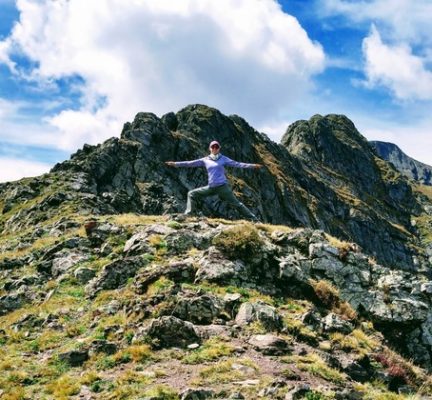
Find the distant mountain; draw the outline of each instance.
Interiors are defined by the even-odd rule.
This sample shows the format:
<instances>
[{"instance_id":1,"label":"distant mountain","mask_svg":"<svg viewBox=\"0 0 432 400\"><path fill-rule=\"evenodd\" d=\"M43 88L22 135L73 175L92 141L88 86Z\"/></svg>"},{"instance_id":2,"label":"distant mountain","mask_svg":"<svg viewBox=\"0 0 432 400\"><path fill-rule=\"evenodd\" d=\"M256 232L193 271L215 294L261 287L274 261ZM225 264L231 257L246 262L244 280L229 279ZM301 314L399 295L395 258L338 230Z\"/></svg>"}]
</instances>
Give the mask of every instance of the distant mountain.
<instances>
[{"instance_id":1,"label":"distant mountain","mask_svg":"<svg viewBox=\"0 0 432 400\"><path fill-rule=\"evenodd\" d=\"M383 159L393 164L396 169L409 178L419 182L424 185L432 185L432 167L428 165L415 160L407 155L396 145L392 143L377 141L371 141L369 142L372 146Z\"/></svg>"}]
</instances>

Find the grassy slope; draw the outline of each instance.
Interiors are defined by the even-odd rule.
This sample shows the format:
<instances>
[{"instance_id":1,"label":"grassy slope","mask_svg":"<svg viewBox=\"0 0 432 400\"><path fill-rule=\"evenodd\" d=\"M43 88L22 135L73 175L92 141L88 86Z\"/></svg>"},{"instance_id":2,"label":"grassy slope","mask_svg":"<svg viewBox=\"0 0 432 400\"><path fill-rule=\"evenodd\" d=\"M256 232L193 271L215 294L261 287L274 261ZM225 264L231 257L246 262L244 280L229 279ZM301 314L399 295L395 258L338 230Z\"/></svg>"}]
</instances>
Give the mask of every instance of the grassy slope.
<instances>
[{"instance_id":1,"label":"grassy slope","mask_svg":"<svg viewBox=\"0 0 432 400\"><path fill-rule=\"evenodd\" d=\"M125 306L138 298L133 288L133 278L121 289L101 292L92 301L85 296L83 285L70 276L62 280L49 280L37 289L39 293L51 293L44 301L34 303L0 317L0 389L3 399L68 399L88 390L99 399L134 399L145 394L158 396L162 399L175 399L183 386L213 388L230 392L235 388L249 398L253 398L276 377L284 378L289 384L276 392L281 396L299 379L313 384L315 399L332 398L335 388L349 386L364 394L366 399L401 399L409 397L389 392L381 381L375 381L362 384L353 382L344 374L332 367L323 355L338 351L346 353L346 358L359 359L366 354L373 360L373 354L379 353L382 362L374 361L375 369L403 375L418 393L432 393L428 375L386 347L382 337L368 321L361 321L350 335L333 334L325 338L314 332L301 322L301 316L314 306L310 301L293 298L274 299L255 291L242 288L207 285L182 284L182 290L214 293L218 295L236 292L241 294L241 301L262 300L276 307L284 320L284 337L297 349L306 349L306 356L297 350L290 356L266 357L250 349L238 350L244 344L237 339L224 336L215 336L196 350L174 349L153 350L147 342L133 341L138 316L126 314L120 306L118 312L112 313L110 309L116 301ZM142 227L156 222L174 227L177 222L169 221L168 217L121 215L97 217L123 228L124 234L109 238L112 253L107 256L93 256L78 265L97 270L121 253L125 240ZM7 250L0 256L0 260L35 254L66 238L86 236L82 225L84 217L70 214L67 220L77 222L81 227L66 229L61 237L43 236L21 250ZM58 359L58 355L67 351L80 349L98 339L104 339L117 344L116 354L94 354L82 367L71 367ZM140 300L152 299L169 292L174 283L163 277L150 286ZM0 239L0 248L11 248L10 243L20 243L23 236L27 242L28 231L7 234ZM154 239L152 244L156 249L152 264L159 266L168 260L162 241ZM20 276L35 273L30 264L13 271L13 275ZM264 333L261 323L253 323L245 334ZM259 225L258 229L268 232L290 228ZM256 380L255 384L242 386L233 383L248 379ZM61 328L48 324L40 325L51 316ZM158 316L164 305L160 304L147 319ZM2 273L1 287L10 273ZM45 221L41 226L50 226L53 221ZM190 249L191 254L200 254L198 249ZM346 244L333 242L341 247Z\"/></svg>"}]
</instances>

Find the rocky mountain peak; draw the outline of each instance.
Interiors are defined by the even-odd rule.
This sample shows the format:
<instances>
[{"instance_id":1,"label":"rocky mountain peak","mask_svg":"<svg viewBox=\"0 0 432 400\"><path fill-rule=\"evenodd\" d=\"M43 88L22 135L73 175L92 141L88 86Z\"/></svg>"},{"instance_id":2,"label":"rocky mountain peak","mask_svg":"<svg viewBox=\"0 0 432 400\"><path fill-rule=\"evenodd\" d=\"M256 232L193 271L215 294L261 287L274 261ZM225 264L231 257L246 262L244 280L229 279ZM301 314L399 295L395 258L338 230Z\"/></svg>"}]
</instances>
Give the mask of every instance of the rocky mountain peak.
<instances>
[{"instance_id":1,"label":"rocky mountain peak","mask_svg":"<svg viewBox=\"0 0 432 400\"><path fill-rule=\"evenodd\" d=\"M357 176L365 176L367 181L371 176L376 175L376 169L374 165L374 154L370 150L367 140L359 133L352 121L343 115L330 114L325 116L315 115L308 121L298 121L290 125L281 140L281 144L287 148L289 152L309 162L319 164L339 173L352 177Z\"/></svg>"},{"instance_id":2,"label":"rocky mountain peak","mask_svg":"<svg viewBox=\"0 0 432 400\"><path fill-rule=\"evenodd\" d=\"M426 164L420 162L408 156L396 145L392 143L377 141L371 141L369 142L380 157L389 162L402 174L408 178L413 180L421 184L431 186L432 184L432 167Z\"/></svg>"},{"instance_id":3,"label":"rocky mountain peak","mask_svg":"<svg viewBox=\"0 0 432 400\"><path fill-rule=\"evenodd\" d=\"M183 212L188 190L205 185L207 177L203 168L168 168L164 163L169 160L193 160L207 155L209 141L218 140L222 145L222 153L238 161L263 164L264 168L259 171L232 169L227 170L234 192L253 212L266 222L322 229L340 238L356 242L367 252L384 264L413 269L415 233L411 225L411 216L418 213L420 208L408 183L388 164L377 157L365 140L347 117L338 115L314 116L308 121L299 121L289 127L280 144L273 143L266 135L258 132L239 116L226 116L216 109L203 105L190 105L175 113L171 112L161 117L151 113L138 113L133 121L124 125L120 138L112 138L97 146L86 145L68 160L55 166L48 176L32 184L38 188L30 195L17 183L4 188L5 209L12 214L4 223L5 227L29 224L36 213L39 219L50 218L50 205L26 207L18 216L13 214L13 207L23 199L31 199L49 192L49 204L75 208L79 212L106 214L130 212L155 215ZM216 198L201 203L203 215L239 219L238 213Z\"/></svg>"}]
</instances>

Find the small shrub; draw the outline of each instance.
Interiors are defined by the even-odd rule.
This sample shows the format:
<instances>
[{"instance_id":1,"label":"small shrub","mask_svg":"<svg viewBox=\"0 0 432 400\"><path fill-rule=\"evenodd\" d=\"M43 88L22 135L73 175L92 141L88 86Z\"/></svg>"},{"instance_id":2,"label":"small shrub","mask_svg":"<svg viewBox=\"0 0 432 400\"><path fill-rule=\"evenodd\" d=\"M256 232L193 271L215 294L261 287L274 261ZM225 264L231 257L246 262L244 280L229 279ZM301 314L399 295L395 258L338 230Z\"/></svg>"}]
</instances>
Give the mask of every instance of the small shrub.
<instances>
[{"instance_id":1,"label":"small shrub","mask_svg":"<svg viewBox=\"0 0 432 400\"><path fill-rule=\"evenodd\" d=\"M26 398L24 389L20 387L14 387L12 388L8 388L2 395L1 399L4 400L25 400Z\"/></svg>"},{"instance_id":2,"label":"small shrub","mask_svg":"<svg viewBox=\"0 0 432 400\"><path fill-rule=\"evenodd\" d=\"M178 400L179 398L178 394L174 390L167 386L163 385L157 385L144 393L144 397L153 398L160 400Z\"/></svg>"},{"instance_id":3,"label":"small shrub","mask_svg":"<svg viewBox=\"0 0 432 400\"><path fill-rule=\"evenodd\" d=\"M79 393L80 389L80 385L75 380L68 376L63 376L56 380L46 385L46 391L54 396L54 398L61 400L67 400L71 396Z\"/></svg>"},{"instance_id":4,"label":"small shrub","mask_svg":"<svg viewBox=\"0 0 432 400\"><path fill-rule=\"evenodd\" d=\"M182 224L176 221L168 221L166 225L171 228L174 229L180 229L182 228Z\"/></svg>"},{"instance_id":5,"label":"small shrub","mask_svg":"<svg viewBox=\"0 0 432 400\"><path fill-rule=\"evenodd\" d=\"M97 360L95 365L97 370L108 370L114 368L117 364L117 363L113 356L103 356Z\"/></svg>"},{"instance_id":6,"label":"small shrub","mask_svg":"<svg viewBox=\"0 0 432 400\"><path fill-rule=\"evenodd\" d=\"M247 224L243 225L239 225L226 229L213 238L212 242L215 246L229 257L231 258L252 257L258 253L262 247L263 241L259 234L258 230L254 226Z\"/></svg>"},{"instance_id":7,"label":"small shrub","mask_svg":"<svg viewBox=\"0 0 432 400\"><path fill-rule=\"evenodd\" d=\"M88 371L90 372L86 372L80 379L80 383L84 385L90 385L96 381L100 380L101 379L97 372L93 371Z\"/></svg>"},{"instance_id":8,"label":"small shrub","mask_svg":"<svg viewBox=\"0 0 432 400\"><path fill-rule=\"evenodd\" d=\"M330 282L323 280L318 281L311 281L311 284L319 300L327 307L331 308L338 304L339 304L339 293L338 289L333 286Z\"/></svg>"},{"instance_id":9,"label":"small shrub","mask_svg":"<svg viewBox=\"0 0 432 400\"><path fill-rule=\"evenodd\" d=\"M209 385L213 383L225 383L235 381L244 377L246 373L237 369L233 368L233 364L238 364L250 367L255 371L259 368L250 360L246 359L230 359L228 360L217 362L217 363L207 367L202 368L199 373L200 379L196 379L191 383L204 386Z\"/></svg>"},{"instance_id":10,"label":"small shrub","mask_svg":"<svg viewBox=\"0 0 432 400\"><path fill-rule=\"evenodd\" d=\"M151 235L148 239L148 241L150 245L158 250L166 249L167 245L166 241L165 241L161 235L160 235L154 234L156 235Z\"/></svg>"},{"instance_id":11,"label":"small shrub","mask_svg":"<svg viewBox=\"0 0 432 400\"><path fill-rule=\"evenodd\" d=\"M348 302L344 301L345 302L342 302L331 310L340 316L344 319L351 321L356 319L358 315L357 314L357 313Z\"/></svg>"},{"instance_id":12,"label":"small shrub","mask_svg":"<svg viewBox=\"0 0 432 400\"><path fill-rule=\"evenodd\" d=\"M152 354L152 351L149 345L133 345L128 347L124 350L122 351L126 354L129 354L131 359L135 362L142 362L151 358Z\"/></svg>"},{"instance_id":13,"label":"small shrub","mask_svg":"<svg viewBox=\"0 0 432 400\"><path fill-rule=\"evenodd\" d=\"M414 384L416 380L417 376L414 369L413 365L405 360L400 356L388 349L380 353L374 355L374 360L381 364L386 370L386 371L390 377L398 380L401 382L409 384Z\"/></svg>"},{"instance_id":14,"label":"small shrub","mask_svg":"<svg viewBox=\"0 0 432 400\"><path fill-rule=\"evenodd\" d=\"M306 400L326 400L326 397L321 394L321 393L313 391L306 393L305 397L303 398Z\"/></svg>"},{"instance_id":15,"label":"small shrub","mask_svg":"<svg viewBox=\"0 0 432 400\"><path fill-rule=\"evenodd\" d=\"M167 278L163 276L148 286L147 291L147 295L152 296L167 292L168 291L174 287L175 283Z\"/></svg>"},{"instance_id":16,"label":"small shrub","mask_svg":"<svg viewBox=\"0 0 432 400\"><path fill-rule=\"evenodd\" d=\"M70 338L76 337L82 335L86 330L87 329L83 326L81 325L71 324L67 326L65 331L67 336Z\"/></svg>"},{"instance_id":17,"label":"small shrub","mask_svg":"<svg viewBox=\"0 0 432 400\"><path fill-rule=\"evenodd\" d=\"M335 313L339 315L343 318L349 320L353 320L357 318L357 314L350 304L344 301L341 301L340 297L339 290L335 287L329 282L325 280L316 281L311 279L310 283L313 288L316 295L323 305L331 309Z\"/></svg>"}]
</instances>

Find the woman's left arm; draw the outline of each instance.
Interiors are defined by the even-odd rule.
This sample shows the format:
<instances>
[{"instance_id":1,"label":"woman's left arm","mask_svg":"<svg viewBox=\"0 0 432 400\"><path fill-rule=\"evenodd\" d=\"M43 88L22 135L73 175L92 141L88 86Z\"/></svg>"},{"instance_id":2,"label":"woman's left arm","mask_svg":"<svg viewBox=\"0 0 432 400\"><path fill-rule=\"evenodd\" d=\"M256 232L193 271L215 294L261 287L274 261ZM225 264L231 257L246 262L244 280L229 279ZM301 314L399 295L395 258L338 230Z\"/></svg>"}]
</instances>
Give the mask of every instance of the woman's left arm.
<instances>
[{"instance_id":1,"label":"woman's left arm","mask_svg":"<svg viewBox=\"0 0 432 400\"><path fill-rule=\"evenodd\" d=\"M231 167L242 168L255 169L259 169L263 167L263 165L261 164L256 164L246 163L235 161L225 156L225 160L224 165L230 166Z\"/></svg>"}]
</instances>

